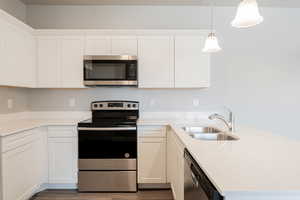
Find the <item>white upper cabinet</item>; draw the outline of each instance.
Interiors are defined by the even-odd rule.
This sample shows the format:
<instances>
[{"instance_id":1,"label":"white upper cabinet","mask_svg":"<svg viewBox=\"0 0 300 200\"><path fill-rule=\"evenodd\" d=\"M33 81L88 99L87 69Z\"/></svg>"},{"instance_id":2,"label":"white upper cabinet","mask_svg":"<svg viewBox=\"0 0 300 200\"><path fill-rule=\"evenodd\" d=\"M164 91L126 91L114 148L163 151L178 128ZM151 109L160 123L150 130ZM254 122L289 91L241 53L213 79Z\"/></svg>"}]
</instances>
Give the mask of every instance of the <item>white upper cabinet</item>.
<instances>
[{"instance_id":1,"label":"white upper cabinet","mask_svg":"<svg viewBox=\"0 0 300 200\"><path fill-rule=\"evenodd\" d=\"M38 49L37 53L38 61L38 87L43 88L83 88L83 65L84 43L84 37L78 36L39 36L38 39Z\"/></svg>"},{"instance_id":2,"label":"white upper cabinet","mask_svg":"<svg viewBox=\"0 0 300 200\"><path fill-rule=\"evenodd\" d=\"M137 55L137 39L136 37L124 36L125 37L120 36L120 37L115 36L111 38L111 43L112 55Z\"/></svg>"},{"instance_id":3,"label":"white upper cabinet","mask_svg":"<svg viewBox=\"0 0 300 200\"><path fill-rule=\"evenodd\" d=\"M57 88L61 87L61 41L58 37L54 37L48 36L50 37L39 37L38 40L38 47L37 51L38 57L38 87L45 88Z\"/></svg>"},{"instance_id":4,"label":"white upper cabinet","mask_svg":"<svg viewBox=\"0 0 300 200\"><path fill-rule=\"evenodd\" d=\"M0 46L0 51L2 64L0 70L0 85L12 86L23 87L35 87L36 79L36 59L35 50L36 52L35 40L33 34L33 29L13 18L3 11L0 11L0 29L1 33Z\"/></svg>"},{"instance_id":5,"label":"white upper cabinet","mask_svg":"<svg viewBox=\"0 0 300 200\"><path fill-rule=\"evenodd\" d=\"M210 55L201 51L204 46L205 38L204 36L176 36L175 39L175 88L194 88L209 87L210 73Z\"/></svg>"},{"instance_id":6,"label":"white upper cabinet","mask_svg":"<svg viewBox=\"0 0 300 200\"><path fill-rule=\"evenodd\" d=\"M139 88L174 88L174 41L172 37L166 36L144 36L138 38L138 46L139 78Z\"/></svg>"},{"instance_id":7,"label":"white upper cabinet","mask_svg":"<svg viewBox=\"0 0 300 200\"><path fill-rule=\"evenodd\" d=\"M84 88L83 79L83 59L84 55L134 55L138 56L138 74L139 88L198 88L209 87L210 83L210 55L202 53L202 49L204 45L204 40L206 35L205 31L195 30L100 30L93 31L85 30L35 30L0 9L0 30L1 34L0 43L0 58L2 64L0 70L0 86L7 86L41 88Z\"/></svg>"},{"instance_id":8,"label":"white upper cabinet","mask_svg":"<svg viewBox=\"0 0 300 200\"><path fill-rule=\"evenodd\" d=\"M84 37L66 37L62 39L62 60L61 67L62 87L65 88L79 88L84 87L83 82L83 66L84 44Z\"/></svg>"},{"instance_id":9,"label":"white upper cabinet","mask_svg":"<svg viewBox=\"0 0 300 200\"><path fill-rule=\"evenodd\" d=\"M22 53L24 56L24 62L23 60L24 65L22 66L23 65L19 66L26 69L22 70L22 74L23 78L19 77L21 81L22 79L21 86L30 87L36 87L37 81L37 74L36 55L36 42L35 38L32 34L28 33L25 33L23 37L24 37L24 45L22 48Z\"/></svg>"},{"instance_id":10,"label":"white upper cabinet","mask_svg":"<svg viewBox=\"0 0 300 200\"><path fill-rule=\"evenodd\" d=\"M111 41L110 37L102 36L87 36L86 38L85 51L85 55L110 55L111 53Z\"/></svg>"}]
</instances>

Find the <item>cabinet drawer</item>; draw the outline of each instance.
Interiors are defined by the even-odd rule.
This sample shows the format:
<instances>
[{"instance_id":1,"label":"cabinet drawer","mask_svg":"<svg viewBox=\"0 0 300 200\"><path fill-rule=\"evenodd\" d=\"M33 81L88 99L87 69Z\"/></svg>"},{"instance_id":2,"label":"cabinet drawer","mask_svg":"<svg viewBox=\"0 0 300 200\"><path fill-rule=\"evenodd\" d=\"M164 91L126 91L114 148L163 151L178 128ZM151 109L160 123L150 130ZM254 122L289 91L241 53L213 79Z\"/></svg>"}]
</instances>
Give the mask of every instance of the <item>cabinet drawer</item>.
<instances>
[{"instance_id":1,"label":"cabinet drawer","mask_svg":"<svg viewBox=\"0 0 300 200\"><path fill-rule=\"evenodd\" d=\"M138 126L138 137L166 137L166 126Z\"/></svg>"},{"instance_id":2,"label":"cabinet drawer","mask_svg":"<svg viewBox=\"0 0 300 200\"><path fill-rule=\"evenodd\" d=\"M25 131L8 136L4 137L1 142L1 152L6 152L12 150L16 148L27 144L39 138L36 130L35 129L31 130Z\"/></svg>"},{"instance_id":3,"label":"cabinet drawer","mask_svg":"<svg viewBox=\"0 0 300 200\"><path fill-rule=\"evenodd\" d=\"M49 138L53 138L70 137L77 137L77 131L76 126L49 126L48 129L48 136Z\"/></svg>"}]
</instances>

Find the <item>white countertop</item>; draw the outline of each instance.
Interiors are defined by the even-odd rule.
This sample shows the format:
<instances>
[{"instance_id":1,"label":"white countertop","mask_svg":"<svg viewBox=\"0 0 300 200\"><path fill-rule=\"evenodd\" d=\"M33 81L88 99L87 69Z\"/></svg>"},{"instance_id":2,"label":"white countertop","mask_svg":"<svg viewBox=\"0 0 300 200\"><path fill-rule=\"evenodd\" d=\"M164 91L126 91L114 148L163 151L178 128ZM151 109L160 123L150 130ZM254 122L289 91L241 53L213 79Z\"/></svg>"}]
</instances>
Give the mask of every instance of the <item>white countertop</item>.
<instances>
[{"instance_id":1,"label":"white countertop","mask_svg":"<svg viewBox=\"0 0 300 200\"><path fill-rule=\"evenodd\" d=\"M14 120L10 120L5 122L0 122L0 137L8 136L9 135L39 127L45 126L49 126L53 125L58 126L68 126L77 125L77 123L82 120L80 119L18 119Z\"/></svg>"},{"instance_id":2,"label":"white countertop","mask_svg":"<svg viewBox=\"0 0 300 200\"><path fill-rule=\"evenodd\" d=\"M75 126L79 122L83 120L89 119L91 116L90 112L27 112L21 113L11 114L0 116L0 137L3 137L20 132L36 128L44 126Z\"/></svg>"},{"instance_id":3,"label":"white countertop","mask_svg":"<svg viewBox=\"0 0 300 200\"><path fill-rule=\"evenodd\" d=\"M221 193L227 197L236 193L248 195L259 195L264 194L269 196L272 195L277 198L283 194L284 199L290 199L285 195L297 195L296 199L300 199L300 141L294 141L281 136L274 135L270 133L249 128L239 128L235 134L241 139L234 141L211 141L197 140L191 137L184 131L181 128L185 121L176 120L172 122L167 120L160 121L155 119L143 119L139 120L139 125L164 125L168 123L191 154L208 176L212 182ZM198 120L198 125L206 125L206 121L202 123ZM188 121L184 124L190 124ZM195 125L195 121L191 124Z\"/></svg>"},{"instance_id":4,"label":"white countertop","mask_svg":"<svg viewBox=\"0 0 300 200\"><path fill-rule=\"evenodd\" d=\"M168 125L172 128L179 138L211 180L220 192L227 197L233 194L239 193L244 194L265 194L278 196L287 194L298 195L296 199L300 199L300 141L296 141L266 132L248 128L239 128L235 134L240 138L238 141L206 141L193 139L181 129L183 124L190 125L207 125L208 121L180 119L139 119L138 125ZM87 115L76 115L76 118L72 114L55 119L53 114L49 119L44 115L39 119L18 118L7 120L0 119L0 137L43 126L56 125L75 125L80 121L87 119Z\"/></svg>"}]
</instances>

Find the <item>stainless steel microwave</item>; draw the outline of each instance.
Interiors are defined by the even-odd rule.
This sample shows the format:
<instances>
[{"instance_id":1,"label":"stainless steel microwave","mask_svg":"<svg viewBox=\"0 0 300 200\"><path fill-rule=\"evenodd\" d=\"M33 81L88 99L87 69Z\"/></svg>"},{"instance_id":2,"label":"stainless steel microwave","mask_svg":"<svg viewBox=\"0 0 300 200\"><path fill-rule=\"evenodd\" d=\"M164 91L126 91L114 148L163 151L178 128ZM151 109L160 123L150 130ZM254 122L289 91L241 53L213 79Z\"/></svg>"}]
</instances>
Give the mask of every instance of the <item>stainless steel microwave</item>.
<instances>
[{"instance_id":1,"label":"stainless steel microwave","mask_svg":"<svg viewBox=\"0 0 300 200\"><path fill-rule=\"evenodd\" d=\"M117 55L115 56L84 56L84 84L87 86L138 86L137 60L137 56L121 55Z\"/></svg>"}]
</instances>

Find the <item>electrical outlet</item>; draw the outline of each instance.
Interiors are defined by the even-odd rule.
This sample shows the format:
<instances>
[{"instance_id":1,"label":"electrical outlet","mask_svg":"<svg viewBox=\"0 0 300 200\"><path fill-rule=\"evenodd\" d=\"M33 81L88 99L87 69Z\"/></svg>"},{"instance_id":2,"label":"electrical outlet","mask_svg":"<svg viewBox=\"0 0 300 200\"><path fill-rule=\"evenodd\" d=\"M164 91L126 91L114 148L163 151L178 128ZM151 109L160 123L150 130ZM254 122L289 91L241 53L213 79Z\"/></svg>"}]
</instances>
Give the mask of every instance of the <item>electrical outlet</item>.
<instances>
[{"instance_id":1,"label":"electrical outlet","mask_svg":"<svg viewBox=\"0 0 300 200\"><path fill-rule=\"evenodd\" d=\"M13 99L8 99L7 101L7 105L8 109L12 109L13 107Z\"/></svg>"},{"instance_id":2,"label":"electrical outlet","mask_svg":"<svg viewBox=\"0 0 300 200\"><path fill-rule=\"evenodd\" d=\"M76 99L74 98L70 98L69 101L69 107L75 107L76 105Z\"/></svg>"},{"instance_id":3,"label":"electrical outlet","mask_svg":"<svg viewBox=\"0 0 300 200\"><path fill-rule=\"evenodd\" d=\"M193 105L194 107L198 107L200 103L200 100L198 99L193 99Z\"/></svg>"}]
</instances>

